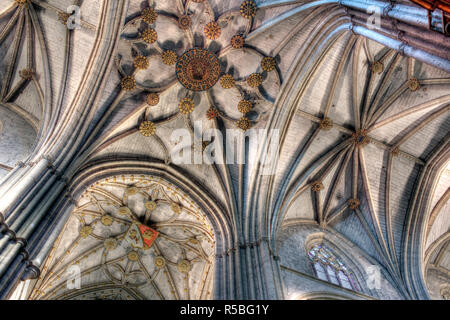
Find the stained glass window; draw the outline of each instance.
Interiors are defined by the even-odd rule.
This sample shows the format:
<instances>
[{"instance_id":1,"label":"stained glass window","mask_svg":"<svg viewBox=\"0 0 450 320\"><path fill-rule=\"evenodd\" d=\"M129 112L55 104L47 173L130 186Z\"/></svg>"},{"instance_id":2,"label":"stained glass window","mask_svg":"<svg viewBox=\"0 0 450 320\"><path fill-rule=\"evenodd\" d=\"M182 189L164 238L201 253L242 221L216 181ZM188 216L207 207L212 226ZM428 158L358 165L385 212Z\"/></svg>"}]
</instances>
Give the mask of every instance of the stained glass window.
<instances>
[{"instance_id":1,"label":"stained glass window","mask_svg":"<svg viewBox=\"0 0 450 320\"><path fill-rule=\"evenodd\" d=\"M315 267L317 277L321 279L326 281L328 280L326 272L324 268L321 263L317 262L314 265L314 269Z\"/></svg>"},{"instance_id":2,"label":"stained glass window","mask_svg":"<svg viewBox=\"0 0 450 320\"><path fill-rule=\"evenodd\" d=\"M314 246L309 250L308 255L312 263L313 268L316 276L320 279L348 289L358 291L357 287L354 282L351 274L342 262L323 244L319 244Z\"/></svg>"}]
</instances>

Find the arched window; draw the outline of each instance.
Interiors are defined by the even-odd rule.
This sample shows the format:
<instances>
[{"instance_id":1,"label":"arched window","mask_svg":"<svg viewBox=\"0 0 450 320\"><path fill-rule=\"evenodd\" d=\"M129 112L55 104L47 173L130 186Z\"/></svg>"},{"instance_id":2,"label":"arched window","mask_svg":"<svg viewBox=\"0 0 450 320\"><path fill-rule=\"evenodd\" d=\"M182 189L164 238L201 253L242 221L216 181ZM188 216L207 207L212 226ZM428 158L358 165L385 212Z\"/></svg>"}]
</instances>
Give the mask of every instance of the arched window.
<instances>
[{"instance_id":1,"label":"arched window","mask_svg":"<svg viewBox=\"0 0 450 320\"><path fill-rule=\"evenodd\" d=\"M308 256L311 261L316 277L320 279L348 289L358 291L357 287L354 282L351 274L342 262L323 244L314 245L309 251Z\"/></svg>"}]
</instances>

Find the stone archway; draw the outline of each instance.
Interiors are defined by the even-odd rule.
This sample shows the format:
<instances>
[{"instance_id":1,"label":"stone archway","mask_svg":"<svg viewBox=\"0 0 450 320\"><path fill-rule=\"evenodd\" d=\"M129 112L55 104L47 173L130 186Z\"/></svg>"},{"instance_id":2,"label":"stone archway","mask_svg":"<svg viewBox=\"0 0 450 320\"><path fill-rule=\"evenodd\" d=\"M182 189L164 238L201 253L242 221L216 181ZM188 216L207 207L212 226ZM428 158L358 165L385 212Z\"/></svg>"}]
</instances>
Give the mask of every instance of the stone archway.
<instances>
[{"instance_id":1,"label":"stone archway","mask_svg":"<svg viewBox=\"0 0 450 320\"><path fill-rule=\"evenodd\" d=\"M32 299L108 299L118 297L129 299L207 299L212 297L214 266L215 238L214 231L206 215L190 198L174 185L158 177L146 175L134 175L130 174L106 178L96 182L87 188L81 196L47 258L42 268L42 273L30 297Z\"/></svg>"}]
</instances>

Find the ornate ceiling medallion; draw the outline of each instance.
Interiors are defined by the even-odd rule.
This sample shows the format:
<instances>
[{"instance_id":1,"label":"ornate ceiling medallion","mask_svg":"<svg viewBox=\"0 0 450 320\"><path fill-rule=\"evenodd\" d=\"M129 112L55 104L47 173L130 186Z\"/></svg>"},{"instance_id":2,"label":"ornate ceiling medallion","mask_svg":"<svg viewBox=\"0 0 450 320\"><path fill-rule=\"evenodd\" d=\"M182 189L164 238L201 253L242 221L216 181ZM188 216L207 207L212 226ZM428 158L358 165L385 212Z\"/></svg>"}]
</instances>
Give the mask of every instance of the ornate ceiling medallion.
<instances>
[{"instance_id":1,"label":"ornate ceiling medallion","mask_svg":"<svg viewBox=\"0 0 450 320\"><path fill-rule=\"evenodd\" d=\"M248 77L247 82L250 87L256 88L262 84L262 75L258 73L253 73Z\"/></svg>"},{"instance_id":2,"label":"ornate ceiling medallion","mask_svg":"<svg viewBox=\"0 0 450 320\"><path fill-rule=\"evenodd\" d=\"M272 57L264 57L261 62L261 66L264 71L269 72L274 70L276 66L276 62L274 58Z\"/></svg>"},{"instance_id":3,"label":"ornate ceiling medallion","mask_svg":"<svg viewBox=\"0 0 450 320\"><path fill-rule=\"evenodd\" d=\"M32 78L34 73L32 69L29 68L25 68L20 71L20 75L22 79L27 80L33 79Z\"/></svg>"},{"instance_id":4,"label":"ornate ceiling medallion","mask_svg":"<svg viewBox=\"0 0 450 320\"><path fill-rule=\"evenodd\" d=\"M216 118L217 118L218 114L217 108L216 110L214 107L210 107L207 111L206 114L206 118L207 116L208 120L212 120Z\"/></svg>"},{"instance_id":5,"label":"ornate ceiling medallion","mask_svg":"<svg viewBox=\"0 0 450 320\"><path fill-rule=\"evenodd\" d=\"M134 248L137 248L146 250L150 248L158 236L159 234L157 231L139 222L135 221L130 227L125 237L126 241Z\"/></svg>"},{"instance_id":6,"label":"ornate ceiling medallion","mask_svg":"<svg viewBox=\"0 0 450 320\"><path fill-rule=\"evenodd\" d=\"M370 142L369 138L367 135L367 130L361 129L360 129L353 133L352 136L353 142L357 148L358 146L363 147L366 145Z\"/></svg>"},{"instance_id":7,"label":"ornate ceiling medallion","mask_svg":"<svg viewBox=\"0 0 450 320\"><path fill-rule=\"evenodd\" d=\"M219 38L219 37L221 33L221 29L217 22L213 22L215 21L208 23L204 28L204 32L207 38L211 40L215 40L215 39Z\"/></svg>"},{"instance_id":8,"label":"ornate ceiling medallion","mask_svg":"<svg viewBox=\"0 0 450 320\"><path fill-rule=\"evenodd\" d=\"M244 114L250 112L252 108L253 107L251 102L247 100L240 100L238 104L238 108L239 112L244 113Z\"/></svg>"},{"instance_id":9,"label":"ornate ceiling medallion","mask_svg":"<svg viewBox=\"0 0 450 320\"><path fill-rule=\"evenodd\" d=\"M417 78L413 78L409 79L408 85L410 90L414 92L415 91L417 91L420 87L420 83Z\"/></svg>"},{"instance_id":10,"label":"ornate ceiling medallion","mask_svg":"<svg viewBox=\"0 0 450 320\"><path fill-rule=\"evenodd\" d=\"M113 238L107 238L104 242L104 246L106 250L114 250L117 246L117 240Z\"/></svg>"},{"instance_id":11,"label":"ornate ceiling medallion","mask_svg":"<svg viewBox=\"0 0 450 320\"><path fill-rule=\"evenodd\" d=\"M123 90L127 91L131 91L135 89L136 87L136 82L134 78L135 77L129 76L125 76L121 81L121 86Z\"/></svg>"},{"instance_id":12,"label":"ornate ceiling medallion","mask_svg":"<svg viewBox=\"0 0 450 320\"><path fill-rule=\"evenodd\" d=\"M178 25L181 30L186 30L190 28L191 24L191 18L187 15L181 15L178 20Z\"/></svg>"},{"instance_id":13,"label":"ornate ceiling medallion","mask_svg":"<svg viewBox=\"0 0 450 320\"><path fill-rule=\"evenodd\" d=\"M219 78L220 72L220 67L219 60L216 55L204 49L195 48L187 51L180 57L178 59L176 66L176 74L179 81L185 88L195 91L202 91L207 90L216 84Z\"/></svg>"},{"instance_id":14,"label":"ornate ceiling medallion","mask_svg":"<svg viewBox=\"0 0 450 320\"><path fill-rule=\"evenodd\" d=\"M320 126L320 129L327 131L331 129L333 126L333 121L329 118L326 117L322 119L319 126Z\"/></svg>"},{"instance_id":15,"label":"ornate ceiling medallion","mask_svg":"<svg viewBox=\"0 0 450 320\"><path fill-rule=\"evenodd\" d=\"M381 74L383 72L384 68L384 67L383 63L379 61L375 61L372 65L372 67L371 68L373 73Z\"/></svg>"},{"instance_id":16,"label":"ornate ceiling medallion","mask_svg":"<svg viewBox=\"0 0 450 320\"><path fill-rule=\"evenodd\" d=\"M147 104L151 106L154 106L158 104L159 102L159 95L156 93L149 93L146 98L147 100Z\"/></svg>"},{"instance_id":17,"label":"ornate ceiling medallion","mask_svg":"<svg viewBox=\"0 0 450 320\"><path fill-rule=\"evenodd\" d=\"M79 204L72 213L60 239L52 249L42 269L43 274L33 291L32 299L72 299L74 294L81 299L86 299L88 293L103 290L105 282L111 287L119 286L128 290L136 290L134 299L207 299L212 297L214 266L215 240L214 231L206 214L185 194L180 192L178 187L156 176L132 175L125 175L113 176L97 182L87 189L79 200ZM65 274L75 263L80 269L82 283L88 284L75 291L67 287ZM111 225L104 225L102 217L108 217L114 221ZM148 209L155 209L149 214Z\"/></svg>"},{"instance_id":18,"label":"ornate ceiling medallion","mask_svg":"<svg viewBox=\"0 0 450 320\"><path fill-rule=\"evenodd\" d=\"M127 215L131 214L131 210L127 207L120 207L119 209L118 207L117 213L120 215Z\"/></svg>"},{"instance_id":19,"label":"ornate ceiling medallion","mask_svg":"<svg viewBox=\"0 0 450 320\"><path fill-rule=\"evenodd\" d=\"M141 36L142 40L148 44L152 44L152 43L156 42L157 38L157 33L153 28L149 28L143 31Z\"/></svg>"},{"instance_id":20,"label":"ornate ceiling medallion","mask_svg":"<svg viewBox=\"0 0 450 320\"><path fill-rule=\"evenodd\" d=\"M177 214L180 214L181 210L180 204L179 206L177 203L172 203L171 206L172 211Z\"/></svg>"},{"instance_id":21,"label":"ornate ceiling medallion","mask_svg":"<svg viewBox=\"0 0 450 320\"><path fill-rule=\"evenodd\" d=\"M101 223L106 226L111 226L113 223L113 218L111 216L107 215L103 215L101 219Z\"/></svg>"},{"instance_id":22,"label":"ornate ceiling medallion","mask_svg":"<svg viewBox=\"0 0 450 320\"><path fill-rule=\"evenodd\" d=\"M247 131L250 127L250 121L249 119L245 117L241 117L236 123L237 127L244 131Z\"/></svg>"},{"instance_id":23,"label":"ornate ceiling medallion","mask_svg":"<svg viewBox=\"0 0 450 320\"><path fill-rule=\"evenodd\" d=\"M180 112L187 115L187 114L191 113L194 109L194 102L189 98L183 98L179 103L179 108Z\"/></svg>"},{"instance_id":24,"label":"ornate ceiling medallion","mask_svg":"<svg viewBox=\"0 0 450 320\"><path fill-rule=\"evenodd\" d=\"M167 50L161 55L163 63L167 65L172 65L176 63L177 61L177 55L174 51L170 50Z\"/></svg>"},{"instance_id":25,"label":"ornate ceiling medallion","mask_svg":"<svg viewBox=\"0 0 450 320\"><path fill-rule=\"evenodd\" d=\"M152 8L146 8L142 10L141 14L144 21L149 24L152 24L156 22L158 15L156 11Z\"/></svg>"},{"instance_id":26,"label":"ornate ceiling medallion","mask_svg":"<svg viewBox=\"0 0 450 320\"><path fill-rule=\"evenodd\" d=\"M360 200L355 198L351 198L353 199L349 199L348 202L349 207L354 210L354 209L358 208L360 204Z\"/></svg>"},{"instance_id":27,"label":"ornate ceiling medallion","mask_svg":"<svg viewBox=\"0 0 450 320\"><path fill-rule=\"evenodd\" d=\"M257 6L255 2L252 0L243 1L240 7L240 12L243 17L249 19L255 16L257 10Z\"/></svg>"},{"instance_id":28,"label":"ornate ceiling medallion","mask_svg":"<svg viewBox=\"0 0 450 320\"><path fill-rule=\"evenodd\" d=\"M193 2L208 2L200 0L190 0L181 2L179 13L175 16L163 10L151 9L141 9L137 16L130 16L123 29L122 39L125 43L114 61L122 78L131 77L136 81L129 79L122 91L131 90L136 91L136 95L147 94L146 107L158 104L159 100L157 96L149 96L150 92L162 93L169 90L182 90L187 89L190 93L180 92L176 107L177 113L189 117L185 119L185 125L189 126L189 121L196 121L198 117L211 120L221 118L227 120L227 123L247 131L261 120L260 114L273 106L274 92L280 88L282 80L278 66L278 54L272 54L268 56L252 46L246 46L246 35L254 29L251 22L258 9L257 1L251 0L239 0L241 12L237 12L236 28L234 23L226 22L232 17L225 12L219 16L209 11L207 20L197 15L202 12L190 7ZM246 56L254 53L258 58L256 69L237 70L242 60L240 53ZM149 61L153 55L161 59L152 72L145 72L146 61L133 61L138 55L146 57ZM186 97L197 97L196 92L206 91L206 106L202 103L198 105L179 101ZM261 98L252 100L251 105L239 104L242 118L234 116L239 102L247 95L247 89ZM172 42L170 51L167 43L161 43L161 31L165 36L174 28L181 32L181 39L166 39ZM234 103L229 103L230 94L240 98ZM126 71L134 62L135 66L131 75ZM174 121L177 117L164 117L164 121ZM251 110L251 122L245 115ZM228 95L218 90L229 89ZM193 112L194 109L202 108L201 113ZM173 81L173 71L178 81ZM173 27L169 31L167 21ZM185 48L180 52L173 48ZM225 66L231 71L224 73ZM248 19L240 18L241 14ZM270 74L275 74L276 79ZM233 54L226 58L229 53Z\"/></svg>"},{"instance_id":29,"label":"ornate ceiling medallion","mask_svg":"<svg viewBox=\"0 0 450 320\"><path fill-rule=\"evenodd\" d=\"M233 36L231 40L231 46L236 49L240 49L244 47L245 43L245 38L241 35L238 34L238 35Z\"/></svg>"},{"instance_id":30,"label":"ornate ceiling medallion","mask_svg":"<svg viewBox=\"0 0 450 320\"><path fill-rule=\"evenodd\" d=\"M318 192L324 189L324 186L322 182L320 181L314 181L311 186L312 191L317 192Z\"/></svg>"},{"instance_id":31,"label":"ornate ceiling medallion","mask_svg":"<svg viewBox=\"0 0 450 320\"><path fill-rule=\"evenodd\" d=\"M58 12L58 19L63 25L67 25L67 22L70 16L71 15L65 12Z\"/></svg>"},{"instance_id":32,"label":"ornate ceiling medallion","mask_svg":"<svg viewBox=\"0 0 450 320\"><path fill-rule=\"evenodd\" d=\"M157 268L164 268L166 264L166 262L165 258L161 256L157 256L156 258L155 256L154 263Z\"/></svg>"},{"instance_id":33,"label":"ornate ceiling medallion","mask_svg":"<svg viewBox=\"0 0 450 320\"><path fill-rule=\"evenodd\" d=\"M134 65L136 69L147 69L149 65L149 60L145 56L139 55L135 57L134 61Z\"/></svg>"},{"instance_id":34,"label":"ornate ceiling medallion","mask_svg":"<svg viewBox=\"0 0 450 320\"><path fill-rule=\"evenodd\" d=\"M135 251L131 251L127 254L129 255L127 256L130 261L137 261L139 258L139 254Z\"/></svg>"},{"instance_id":35,"label":"ornate ceiling medallion","mask_svg":"<svg viewBox=\"0 0 450 320\"><path fill-rule=\"evenodd\" d=\"M80 231L80 236L83 238L87 238L91 233L92 235L93 230L92 226L88 225L86 225L82 227Z\"/></svg>"},{"instance_id":36,"label":"ornate ceiling medallion","mask_svg":"<svg viewBox=\"0 0 450 320\"><path fill-rule=\"evenodd\" d=\"M154 123L150 121L144 121L140 124L139 129L140 132L143 136L148 137L149 137L155 134L156 128Z\"/></svg>"},{"instance_id":37,"label":"ornate ceiling medallion","mask_svg":"<svg viewBox=\"0 0 450 320\"><path fill-rule=\"evenodd\" d=\"M131 186L126 189L126 194L129 196L136 195L139 191L139 189L133 186Z\"/></svg>"},{"instance_id":38,"label":"ornate ceiling medallion","mask_svg":"<svg viewBox=\"0 0 450 320\"><path fill-rule=\"evenodd\" d=\"M220 83L223 88L228 89L233 87L235 83L235 81L232 75L226 74L220 78Z\"/></svg>"}]
</instances>

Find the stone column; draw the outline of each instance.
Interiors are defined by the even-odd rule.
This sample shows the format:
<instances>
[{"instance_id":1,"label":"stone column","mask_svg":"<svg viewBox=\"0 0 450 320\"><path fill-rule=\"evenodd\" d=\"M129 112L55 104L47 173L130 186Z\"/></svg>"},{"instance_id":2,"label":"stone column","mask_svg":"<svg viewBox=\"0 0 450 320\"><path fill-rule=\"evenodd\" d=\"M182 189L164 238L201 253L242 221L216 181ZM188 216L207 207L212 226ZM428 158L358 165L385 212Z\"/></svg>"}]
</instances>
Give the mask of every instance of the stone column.
<instances>
[{"instance_id":1,"label":"stone column","mask_svg":"<svg viewBox=\"0 0 450 320\"><path fill-rule=\"evenodd\" d=\"M89 72L83 80L77 93L73 100L65 110L67 111L53 129L55 134L51 135L43 142L39 143L41 150L35 150L36 160L30 168L24 167L16 170L8 176L5 182L0 188L0 224L0 300L8 297L20 280L39 277L39 269L31 261L29 254L35 248L29 245L31 238L34 246L41 246L45 240L46 232L53 223L47 219L59 220L58 213L55 209L59 199L64 199L65 195L70 195L68 188L69 179L84 162L80 157L80 150L86 146L86 141L92 141L92 131L91 124L104 116L104 111L100 111L97 107L98 99L101 95L109 73L128 6L128 0L103 0L100 20L103 25L98 26L93 50L86 67ZM77 117L65 118L73 113ZM53 109L57 111L63 106L57 106Z\"/></svg>"}]
</instances>

